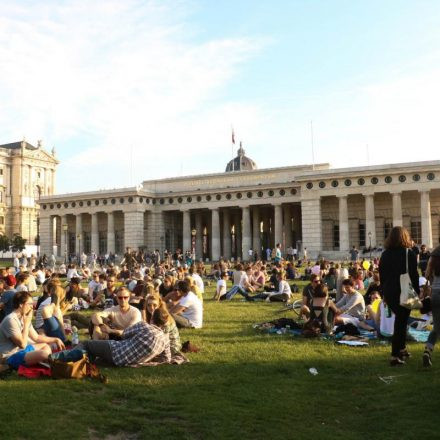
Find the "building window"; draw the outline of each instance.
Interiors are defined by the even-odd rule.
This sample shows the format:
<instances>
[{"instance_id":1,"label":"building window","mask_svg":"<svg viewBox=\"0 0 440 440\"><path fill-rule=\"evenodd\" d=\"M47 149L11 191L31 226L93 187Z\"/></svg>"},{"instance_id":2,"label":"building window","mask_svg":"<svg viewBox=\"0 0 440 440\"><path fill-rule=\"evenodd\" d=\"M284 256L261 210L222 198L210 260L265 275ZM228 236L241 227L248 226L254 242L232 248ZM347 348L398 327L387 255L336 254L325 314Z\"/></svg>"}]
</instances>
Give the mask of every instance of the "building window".
<instances>
[{"instance_id":1,"label":"building window","mask_svg":"<svg viewBox=\"0 0 440 440\"><path fill-rule=\"evenodd\" d=\"M392 228L392 223L390 222L385 222L384 225L384 236L385 240L386 240Z\"/></svg>"},{"instance_id":2,"label":"building window","mask_svg":"<svg viewBox=\"0 0 440 440\"><path fill-rule=\"evenodd\" d=\"M363 185L365 184L365 179L363 178L359 178L358 181L358 185L362 186Z\"/></svg>"},{"instance_id":3,"label":"building window","mask_svg":"<svg viewBox=\"0 0 440 440\"><path fill-rule=\"evenodd\" d=\"M421 223L421 221L411 221L410 227L411 231L411 235L412 241L413 239L415 243L422 244Z\"/></svg>"},{"instance_id":4,"label":"building window","mask_svg":"<svg viewBox=\"0 0 440 440\"><path fill-rule=\"evenodd\" d=\"M84 253L89 254L91 253L91 234L88 232L83 232L83 249ZM94 249L93 251L96 252L98 251Z\"/></svg>"},{"instance_id":5,"label":"building window","mask_svg":"<svg viewBox=\"0 0 440 440\"><path fill-rule=\"evenodd\" d=\"M433 180L435 179L435 175L434 173L430 173L427 175L427 179L432 181Z\"/></svg>"},{"instance_id":6,"label":"building window","mask_svg":"<svg viewBox=\"0 0 440 440\"><path fill-rule=\"evenodd\" d=\"M2 216L0 216L0 225L4 225L4 217Z\"/></svg>"},{"instance_id":7,"label":"building window","mask_svg":"<svg viewBox=\"0 0 440 440\"><path fill-rule=\"evenodd\" d=\"M3 175L3 168L0 168L0 175Z\"/></svg>"},{"instance_id":8,"label":"building window","mask_svg":"<svg viewBox=\"0 0 440 440\"><path fill-rule=\"evenodd\" d=\"M359 230L359 247L365 247L366 245L366 229L365 224L359 224L358 228Z\"/></svg>"},{"instance_id":9,"label":"building window","mask_svg":"<svg viewBox=\"0 0 440 440\"><path fill-rule=\"evenodd\" d=\"M371 183L375 185L376 184L378 184L379 180L377 177L373 177L371 180Z\"/></svg>"},{"instance_id":10,"label":"building window","mask_svg":"<svg viewBox=\"0 0 440 440\"><path fill-rule=\"evenodd\" d=\"M319 182L319 188L323 189L324 187L325 189L326 183L324 181L320 181L322 182Z\"/></svg>"},{"instance_id":11,"label":"building window","mask_svg":"<svg viewBox=\"0 0 440 440\"><path fill-rule=\"evenodd\" d=\"M385 182L388 184L392 182L392 177L390 176L386 176L385 178Z\"/></svg>"},{"instance_id":12,"label":"building window","mask_svg":"<svg viewBox=\"0 0 440 440\"><path fill-rule=\"evenodd\" d=\"M0 203L3 203L3 193L4 192L0 191Z\"/></svg>"},{"instance_id":13,"label":"building window","mask_svg":"<svg viewBox=\"0 0 440 440\"><path fill-rule=\"evenodd\" d=\"M339 249L340 246L339 224L334 224L333 229L333 248L335 249Z\"/></svg>"},{"instance_id":14,"label":"building window","mask_svg":"<svg viewBox=\"0 0 440 440\"><path fill-rule=\"evenodd\" d=\"M337 180L333 180L331 183L331 186L335 188L338 186L339 182Z\"/></svg>"},{"instance_id":15,"label":"building window","mask_svg":"<svg viewBox=\"0 0 440 440\"><path fill-rule=\"evenodd\" d=\"M400 175L399 178L399 182L403 183L404 182L406 181L406 176L404 175Z\"/></svg>"}]
</instances>

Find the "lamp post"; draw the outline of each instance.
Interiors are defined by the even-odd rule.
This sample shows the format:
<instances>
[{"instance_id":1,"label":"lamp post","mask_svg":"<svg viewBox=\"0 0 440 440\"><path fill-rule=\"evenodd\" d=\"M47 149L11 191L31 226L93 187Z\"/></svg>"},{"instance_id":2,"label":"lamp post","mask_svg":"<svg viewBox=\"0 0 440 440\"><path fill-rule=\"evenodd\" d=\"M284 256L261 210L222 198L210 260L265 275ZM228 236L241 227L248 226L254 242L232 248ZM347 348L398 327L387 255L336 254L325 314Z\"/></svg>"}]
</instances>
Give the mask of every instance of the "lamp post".
<instances>
[{"instance_id":1,"label":"lamp post","mask_svg":"<svg viewBox=\"0 0 440 440\"><path fill-rule=\"evenodd\" d=\"M372 252L371 239L372 234L370 230L368 233L369 242L370 258L369 256L370 260L371 261Z\"/></svg>"},{"instance_id":2,"label":"lamp post","mask_svg":"<svg viewBox=\"0 0 440 440\"><path fill-rule=\"evenodd\" d=\"M64 260L65 264L67 264L67 241L68 225L66 224L64 224L63 227L65 243L64 256L65 257Z\"/></svg>"},{"instance_id":3,"label":"lamp post","mask_svg":"<svg viewBox=\"0 0 440 440\"><path fill-rule=\"evenodd\" d=\"M191 255L195 255L196 241L196 233L197 233L196 229L192 229L191 232ZM203 250L202 253L201 259L203 260ZM195 256L193 260L195 261L197 256ZM200 256L199 257L200 259Z\"/></svg>"}]
</instances>

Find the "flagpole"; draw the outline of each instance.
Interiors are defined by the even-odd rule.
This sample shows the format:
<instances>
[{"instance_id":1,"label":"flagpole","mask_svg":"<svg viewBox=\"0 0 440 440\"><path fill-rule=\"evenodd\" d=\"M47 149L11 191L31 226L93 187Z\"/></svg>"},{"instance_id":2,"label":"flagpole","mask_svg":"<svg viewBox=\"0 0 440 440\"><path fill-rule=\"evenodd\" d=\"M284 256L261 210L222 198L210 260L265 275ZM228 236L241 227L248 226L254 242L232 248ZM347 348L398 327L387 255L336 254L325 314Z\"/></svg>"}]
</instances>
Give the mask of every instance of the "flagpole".
<instances>
[{"instance_id":1,"label":"flagpole","mask_svg":"<svg viewBox=\"0 0 440 440\"><path fill-rule=\"evenodd\" d=\"M232 164L232 171L235 171L234 151L235 139L235 135L234 130L232 124L231 126L232 133L231 140L231 146Z\"/></svg>"},{"instance_id":2,"label":"flagpole","mask_svg":"<svg viewBox=\"0 0 440 440\"><path fill-rule=\"evenodd\" d=\"M312 170L315 170L315 163L314 146L313 128L313 122L311 119L310 123L311 133L311 140L312 158Z\"/></svg>"}]
</instances>

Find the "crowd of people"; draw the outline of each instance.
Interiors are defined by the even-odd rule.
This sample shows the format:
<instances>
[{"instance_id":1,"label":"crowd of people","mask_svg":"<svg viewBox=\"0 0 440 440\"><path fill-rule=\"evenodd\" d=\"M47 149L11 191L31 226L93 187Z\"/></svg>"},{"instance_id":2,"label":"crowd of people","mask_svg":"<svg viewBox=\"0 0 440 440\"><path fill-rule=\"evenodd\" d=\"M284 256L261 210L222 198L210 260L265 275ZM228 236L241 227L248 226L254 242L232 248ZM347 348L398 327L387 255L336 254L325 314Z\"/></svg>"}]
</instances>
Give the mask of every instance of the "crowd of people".
<instances>
[{"instance_id":1,"label":"crowd of people","mask_svg":"<svg viewBox=\"0 0 440 440\"><path fill-rule=\"evenodd\" d=\"M69 333L76 344L79 331L89 335L78 345L93 359L97 358L116 366L143 365L151 362L168 363L181 354L180 328L200 329L203 325L205 283L215 282L214 301L231 301L237 294L246 302L264 301L290 303L298 290L299 281L306 281L298 306L299 320L305 330L330 334L337 328L356 328L392 339L391 366L403 365L410 355L406 346L408 325L415 321L416 326L434 324L423 355L423 364L427 367L432 365L432 353L440 326L440 247L429 253L425 246L418 250L403 227L395 227L391 231L380 259L359 260L359 253L353 247L349 262L309 261L306 252L300 260L297 250L290 247L283 260L279 244L261 260L249 255L249 261L234 263L222 260L206 268L202 262L195 263L191 252L151 253L147 262L144 253L127 250L118 267L111 259L79 258L58 265L50 259L45 260L14 258L14 267L0 268L0 362L15 368L48 360L53 350L62 350L70 344ZM424 295L431 290L432 312L417 318L410 317L410 310L400 305L400 275L408 272L415 291Z\"/></svg>"}]
</instances>

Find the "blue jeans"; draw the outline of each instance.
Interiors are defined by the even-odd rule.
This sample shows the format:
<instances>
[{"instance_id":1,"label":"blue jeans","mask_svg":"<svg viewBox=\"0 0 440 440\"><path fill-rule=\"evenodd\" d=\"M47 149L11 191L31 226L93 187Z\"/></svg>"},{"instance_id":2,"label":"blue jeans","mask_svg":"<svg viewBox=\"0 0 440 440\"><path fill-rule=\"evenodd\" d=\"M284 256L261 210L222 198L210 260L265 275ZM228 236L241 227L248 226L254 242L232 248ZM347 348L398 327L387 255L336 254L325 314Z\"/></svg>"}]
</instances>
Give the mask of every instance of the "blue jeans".
<instances>
[{"instance_id":1,"label":"blue jeans","mask_svg":"<svg viewBox=\"0 0 440 440\"><path fill-rule=\"evenodd\" d=\"M245 297L246 299L248 296L248 295L246 291L237 285L235 285L224 295L226 300L230 300L238 293Z\"/></svg>"},{"instance_id":2,"label":"blue jeans","mask_svg":"<svg viewBox=\"0 0 440 440\"><path fill-rule=\"evenodd\" d=\"M44 319L44 321L43 328L46 335L52 337L56 337L60 339L64 342L66 342L66 338L64 334L63 329L59 321L56 317L52 316L52 317Z\"/></svg>"}]
</instances>

